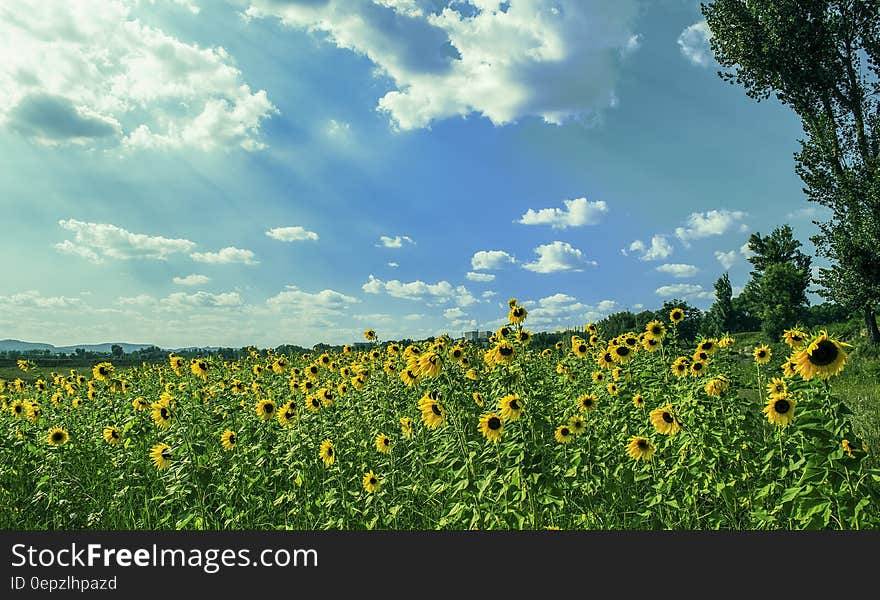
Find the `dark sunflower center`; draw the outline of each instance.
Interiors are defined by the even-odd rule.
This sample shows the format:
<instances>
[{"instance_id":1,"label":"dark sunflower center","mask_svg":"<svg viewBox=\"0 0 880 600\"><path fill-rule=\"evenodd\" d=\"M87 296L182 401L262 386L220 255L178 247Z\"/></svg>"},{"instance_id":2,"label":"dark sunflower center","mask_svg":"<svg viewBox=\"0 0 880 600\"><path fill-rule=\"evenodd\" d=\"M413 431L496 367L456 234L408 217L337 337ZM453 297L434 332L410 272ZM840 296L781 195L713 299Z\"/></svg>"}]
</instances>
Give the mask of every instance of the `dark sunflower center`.
<instances>
[{"instance_id":1,"label":"dark sunflower center","mask_svg":"<svg viewBox=\"0 0 880 600\"><path fill-rule=\"evenodd\" d=\"M383 438L382 443L382 444L386 446L390 445L390 439L388 438Z\"/></svg>"},{"instance_id":2,"label":"dark sunflower center","mask_svg":"<svg viewBox=\"0 0 880 600\"><path fill-rule=\"evenodd\" d=\"M583 400L583 405L588 408L592 407L593 403L592 399L591 398L587 398Z\"/></svg>"},{"instance_id":3,"label":"dark sunflower center","mask_svg":"<svg viewBox=\"0 0 880 600\"><path fill-rule=\"evenodd\" d=\"M660 327L659 326L655 326L651 328L651 333L654 335L660 335L661 331L662 331Z\"/></svg>"},{"instance_id":4,"label":"dark sunflower center","mask_svg":"<svg viewBox=\"0 0 880 600\"><path fill-rule=\"evenodd\" d=\"M637 445L639 449L639 450L646 451L648 448L648 444L646 440L640 439L642 440L638 440Z\"/></svg>"},{"instance_id":5,"label":"dark sunflower center","mask_svg":"<svg viewBox=\"0 0 880 600\"><path fill-rule=\"evenodd\" d=\"M236 436L233 434L232 434L228 436L228 442L230 445L234 445L236 442Z\"/></svg>"},{"instance_id":6,"label":"dark sunflower center","mask_svg":"<svg viewBox=\"0 0 880 600\"><path fill-rule=\"evenodd\" d=\"M170 418L170 414L166 408L161 408L160 411L160 417L164 420L166 420Z\"/></svg>"},{"instance_id":7,"label":"dark sunflower center","mask_svg":"<svg viewBox=\"0 0 880 600\"><path fill-rule=\"evenodd\" d=\"M512 399L509 403L509 408L512 410L516 411L520 409L519 405L516 399Z\"/></svg>"},{"instance_id":8,"label":"dark sunflower center","mask_svg":"<svg viewBox=\"0 0 880 600\"><path fill-rule=\"evenodd\" d=\"M808 354L808 359L812 364L820 367L832 364L839 357L839 349L834 343L829 340L823 340L818 343L816 347L812 352Z\"/></svg>"},{"instance_id":9,"label":"dark sunflower center","mask_svg":"<svg viewBox=\"0 0 880 600\"><path fill-rule=\"evenodd\" d=\"M499 348L499 353L503 356L508 356L512 355L513 351L512 347L503 346Z\"/></svg>"},{"instance_id":10,"label":"dark sunflower center","mask_svg":"<svg viewBox=\"0 0 880 600\"><path fill-rule=\"evenodd\" d=\"M626 356L630 353L630 349L626 346L622 346L615 349L618 356Z\"/></svg>"},{"instance_id":11,"label":"dark sunflower center","mask_svg":"<svg viewBox=\"0 0 880 600\"><path fill-rule=\"evenodd\" d=\"M492 416L487 422L489 429L494 431L501 428L501 420L497 417Z\"/></svg>"},{"instance_id":12,"label":"dark sunflower center","mask_svg":"<svg viewBox=\"0 0 880 600\"><path fill-rule=\"evenodd\" d=\"M790 402L784 399L778 399L774 404L774 409L777 413L781 414L785 414L790 411L791 406Z\"/></svg>"},{"instance_id":13,"label":"dark sunflower center","mask_svg":"<svg viewBox=\"0 0 880 600\"><path fill-rule=\"evenodd\" d=\"M563 427L560 431L560 434L564 437L570 435L570 431L567 427Z\"/></svg>"},{"instance_id":14,"label":"dark sunflower center","mask_svg":"<svg viewBox=\"0 0 880 600\"><path fill-rule=\"evenodd\" d=\"M329 457L332 457L334 452L333 448L332 447L328 447L326 451L326 455Z\"/></svg>"},{"instance_id":15,"label":"dark sunflower center","mask_svg":"<svg viewBox=\"0 0 880 600\"><path fill-rule=\"evenodd\" d=\"M377 481L378 480L374 477L371 477L369 481L370 485L376 485Z\"/></svg>"},{"instance_id":16,"label":"dark sunflower center","mask_svg":"<svg viewBox=\"0 0 880 600\"><path fill-rule=\"evenodd\" d=\"M263 411L268 414L273 412L274 411L274 407L270 404L265 404L263 407Z\"/></svg>"},{"instance_id":17,"label":"dark sunflower center","mask_svg":"<svg viewBox=\"0 0 880 600\"><path fill-rule=\"evenodd\" d=\"M670 424L674 422L674 420L671 414L667 412L663 412L662 414L662 418L665 422Z\"/></svg>"},{"instance_id":18,"label":"dark sunflower center","mask_svg":"<svg viewBox=\"0 0 880 600\"><path fill-rule=\"evenodd\" d=\"M580 354L586 353L587 349L586 345L582 344L578 346L578 353L582 353Z\"/></svg>"},{"instance_id":19,"label":"dark sunflower center","mask_svg":"<svg viewBox=\"0 0 880 600\"><path fill-rule=\"evenodd\" d=\"M313 398L311 404L316 407L320 404L318 400L315 398Z\"/></svg>"},{"instance_id":20,"label":"dark sunflower center","mask_svg":"<svg viewBox=\"0 0 880 600\"><path fill-rule=\"evenodd\" d=\"M766 356L766 352L762 350L758 352L758 356L759 358L763 358Z\"/></svg>"},{"instance_id":21,"label":"dark sunflower center","mask_svg":"<svg viewBox=\"0 0 880 600\"><path fill-rule=\"evenodd\" d=\"M111 430L110 435L111 438L116 439L120 436L116 430Z\"/></svg>"},{"instance_id":22,"label":"dark sunflower center","mask_svg":"<svg viewBox=\"0 0 880 600\"><path fill-rule=\"evenodd\" d=\"M65 435L61 432L54 432L52 436L52 440L55 442L59 442L63 440L64 436Z\"/></svg>"},{"instance_id":23,"label":"dark sunflower center","mask_svg":"<svg viewBox=\"0 0 880 600\"><path fill-rule=\"evenodd\" d=\"M438 404L434 403L432 403L431 408L432 411L435 415L440 416L442 415L442 412Z\"/></svg>"},{"instance_id":24,"label":"dark sunflower center","mask_svg":"<svg viewBox=\"0 0 880 600\"><path fill-rule=\"evenodd\" d=\"M695 363L694 362L693 369L696 371L698 371L702 369L703 368L703 364L699 362Z\"/></svg>"}]
</instances>

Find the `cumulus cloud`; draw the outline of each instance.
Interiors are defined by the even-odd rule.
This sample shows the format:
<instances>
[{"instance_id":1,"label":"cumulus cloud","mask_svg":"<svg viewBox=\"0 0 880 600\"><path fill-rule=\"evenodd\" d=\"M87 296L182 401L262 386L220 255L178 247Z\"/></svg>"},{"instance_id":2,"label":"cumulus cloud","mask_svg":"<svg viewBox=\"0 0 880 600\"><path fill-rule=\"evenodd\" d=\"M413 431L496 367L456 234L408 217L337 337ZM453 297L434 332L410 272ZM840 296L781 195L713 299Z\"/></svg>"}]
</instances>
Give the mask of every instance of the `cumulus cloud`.
<instances>
[{"instance_id":1,"label":"cumulus cloud","mask_svg":"<svg viewBox=\"0 0 880 600\"><path fill-rule=\"evenodd\" d=\"M191 294L187 294L183 292L172 293L160 301L162 305L173 308L176 307L186 307L209 308L217 307L222 308L231 308L243 306L244 302L238 292L233 292L214 294L202 291Z\"/></svg>"},{"instance_id":2,"label":"cumulus cloud","mask_svg":"<svg viewBox=\"0 0 880 600\"><path fill-rule=\"evenodd\" d=\"M706 67L711 64L714 58L709 41L711 36L711 32L705 20L693 24L684 29L679 36L677 42L683 56L690 62L695 65Z\"/></svg>"},{"instance_id":3,"label":"cumulus cloud","mask_svg":"<svg viewBox=\"0 0 880 600\"><path fill-rule=\"evenodd\" d=\"M53 309L61 309L74 308L80 306L81 300L75 297L57 296L43 296L38 290L28 290L26 291L17 293L6 296L0 296L0 306L7 308Z\"/></svg>"},{"instance_id":4,"label":"cumulus cloud","mask_svg":"<svg viewBox=\"0 0 880 600\"><path fill-rule=\"evenodd\" d=\"M533 252L539 256L534 262L524 264L523 268L534 272L543 274L564 271L582 271L584 266L597 266L596 261L587 260L582 251L573 247L566 242L555 241L550 243L538 246Z\"/></svg>"},{"instance_id":5,"label":"cumulus cloud","mask_svg":"<svg viewBox=\"0 0 880 600\"><path fill-rule=\"evenodd\" d=\"M669 257L673 252L673 248L665 236L659 234L653 236L649 247L642 240L635 240L629 245L628 249L623 249L622 253L627 256L629 252L640 253L639 259L644 261L661 260Z\"/></svg>"},{"instance_id":6,"label":"cumulus cloud","mask_svg":"<svg viewBox=\"0 0 880 600\"><path fill-rule=\"evenodd\" d=\"M618 303L611 300L604 300L594 305L588 305L581 302L576 298L568 294L558 292L542 298L537 301L526 301L521 304L529 307L528 322L532 327L564 328L576 325L582 325L586 322L596 320L619 307Z\"/></svg>"},{"instance_id":7,"label":"cumulus cloud","mask_svg":"<svg viewBox=\"0 0 880 600\"><path fill-rule=\"evenodd\" d=\"M192 274L184 277L175 276L172 281L178 285L191 286L202 285L209 282L210 278L204 275Z\"/></svg>"},{"instance_id":8,"label":"cumulus cloud","mask_svg":"<svg viewBox=\"0 0 880 600\"><path fill-rule=\"evenodd\" d=\"M387 114L395 127L404 130L428 127L435 120L477 113L499 126L532 115L556 125L572 118L592 116L616 104L615 90L619 63L639 46L632 28L639 13L636 0L619 0L610 4L605 0L518 0L514 2L487 1L436 3L394 0L332 0L320 1L252 0L245 14L250 18L278 18L285 26L314 33L340 48L350 50L369 59L394 87L378 100L377 109Z\"/></svg>"},{"instance_id":9,"label":"cumulus cloud","mask_svg":"<svg viewBox=\"0 0 880 600\"><path fill-rule=\"evenodd\" d=\"M53 245L59 252L82 257L96 263L102 262L104 258L123 259L152 259L165 260L172 254L189 252L195 247L195 243L185 239L178 239L134 233L114 225L80 221L72 219L58 221L61 227L74 233L74 239L61 242Z\"/></svg>"},{"instance_id":10,"label":"cumulus cloud","mask_svg":"<svg viewBox=\"0 0 880 600\"><path fill-rule=\"evenodd\" d=\"M712 210L701 213L693 213L687 218L687 227L679 227L675 229L675 235L687 246L690 241L723 234L732 229L739 224L741 230L744 225L740 222L748 215L744 211Z\"/></svg>"},{"instance_id":11,"label":"cumulus cloud","mask_svg":"<svg viewBox=\"0 0 880 600\"><path fill-rule=\"evenodd\" d=\"M479 273L471 271L466 274L466 278L469 280L479 282L489 282L494 281L496 275L489 273Z\"/></svg>"},{"instance_id":12,"label":"cumulus cloud","mask_svg":"<svg viewBox=\"0 0 880 600\"><path fill-rule=\"evenodd\" d=\"M405 243L410 244L414 244L413 239L408 236L397 236L393 237L382 235L377 246L388 248L401 248Z\"/></svg>"},{"instance_id":13,"label":"cumulus cloud","mask_svg":"<svg viewBox=\"0 0 880 600\"><path fill-rule=\"evenodd\" d=\"M699 270L696 266L687 264L675 263L665 264L656 267L656 270L663 273L669 274L677 278L687 278L696 276Z\"/></svg>"},{"instance_id":14,"label":"cumulus cloud","mask_svg":"<svg viewBox=\"0 0 880 600\"><path fill-rule=\"evenodd\" d=\"M357 298L329 289L325 289L316 293L309 293L301 290L296 286L288 286L285 290L266 300L266 305L275 310L289 310L305 314L319 314L330 315L343 313L353 304L360 302Z\"/></svg>"},{"instance_id":15,"label":"cumulus cloud","mask_svg":"<svg viewBox=\"0 0 880 600\"><path fill-rule=\"evenodd\" d=\"M139 18L140 3L134 0L78 0L74 2L48 3L37 0L7 0L0 7L0 99L0 125L40 143L54 145L69 143L102 147L122 144L128 147L196 148L203 150L237 147L252 151L263 147L260 137L261 122L277 111L263 90L253 92L225 48L202 47L181 40Z\"/></svg>"},{"instance_id":16,"label":"cumulus cloud","mask_svg":"<svg viewBox=\"0 0 880 600\"><path fill-rule=\"evenodd\" d=\"M676 284L672 285L667 285L659 287L654 292L663 298L672 298L674 297L686 299L706 299L714 297L714 293L706 290L700 285L696 284Z\"/></svg>"},{"instance_id":17,"label":"cumulus cloud","mask_svg":"<svg viewBox=\"0 0 880 600\"><path fill-rule=\"evenodd\" d=\"M215 252L197 252L190 255L193 261L211 264L221 264L240 263L250 265L254 265L258 263L253 252L249 250L232 247L227 247Z\"/></svg>"},{"instance_id":18,"label":"cumulus cloud","mask_svg":"<svg viewBox=\"0 0 880 600\"><path fill-rule=\"evenodd\" d=\"M726 269L730 269L737 261L737 256L736 251L731 250L727 252L715 251L714 256L722 266Z\"/></svg>"},{"instance_id":19,"label":"cumulus cloud","mask_svg":"<svg viewBox=\"0 0 880 600\"><path fill-rule=\"evenodd\" d=\"M571 200L563 200L564 208L545 208L537 210L529 208L517 223L529 225L549 225L553 228L561 229L589 225L595 225L608 210L606 202L600 201L590 202L584 197Z\"/></svg>"},{"instance_id":20,"label":"cumulus cloud","mask_svg":"<svg viewBox=\"0 0 880 600\"><path fill-rule=\"evenodd\" d=\"M742 256L747 259L755 254L751 249L747 240L740 248L739 251Z\"/></svg>"},{"instance_id":21,"label":"cumulus cloud","mask_svg":"<svg viewBox=\"0 0 880 600\"><path fill-rule=\"evenodd\" d=\"M463 319L467 316L465 312L457 307L444 310L444 317L449 320L458 320Z\"/></svg>"},{"instance_id":22,"label":"cumulus cloud","mask_svg":"<svg viewBox=\"0 0 880 600\"><path fill-rule=\"evenodd\" d=\"M483 270L493 270L500 269L510 264L516 264L515 258L506 252L498 250L490 250L488 251L479 251L474 254L471 259L471 263L472 269L476 271Z\"/></svg>"},{"instance_id":23,"label":"cumulus cloud","mask_svg":"<svg viewBox=\"0 0 880 600\"><path fill-rule=\"evenodd\" d=\"M287 227L279 227L271 229L264 233L269 237L279 241L290 242L295 241L318 240L319 237L317 233L307 230L301 226L289 226Z\"/></svg>"},{"instance_id":24,"label":"cumulus cloud","mask_svg":"<svg viewBox=\"0 0 880 600\"><path fill-rule=\"evenodd\" d=\"M420 280L405 283L398 280L384 281L376 278L371 274L367 283L362 286L363 291L370 294L377 294L386 293L393 297L417 301L422 299L440 303L455 302L458 306L465 307L477 303L477 299L463 286L455 286L444 280L433 284L429 284Z\"/></svg>"},{"instance_id":25,"label":"cumulus cloud","mask_svg":"<svg viewBox=\"0 0 880 600\"><path fill-rule=\"evenodd\" d=\"M392 268L396 268L399 267L399 263L391 261L391 262L386 263L388 264L386 265Z\"/></svg>"}]
</instances>

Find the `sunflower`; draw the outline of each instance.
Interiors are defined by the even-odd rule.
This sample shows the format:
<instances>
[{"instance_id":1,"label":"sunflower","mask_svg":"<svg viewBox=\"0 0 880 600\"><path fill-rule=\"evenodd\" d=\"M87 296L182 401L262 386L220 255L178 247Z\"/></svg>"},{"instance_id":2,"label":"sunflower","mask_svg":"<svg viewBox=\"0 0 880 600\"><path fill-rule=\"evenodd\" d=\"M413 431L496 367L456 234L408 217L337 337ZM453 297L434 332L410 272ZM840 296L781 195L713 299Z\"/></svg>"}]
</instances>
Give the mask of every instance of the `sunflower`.
<instances>
[{"instance_id":1,"label":"sunflower","mask_svg":"<svg viewBox=\"0 0 880 600\"><path fill-rule=\"evenodd\" d=\"M628 363L634 353L633 347L626 343L623 345L618 345L614 346L610 349L612 356L612 358L615 363L624 364Z\"/></svg>"},{"instance_id":2,"label":"sunflower","mask_svg":"<svg viewBox=\"0 0 880 600\"><path fill-rule=\"evenodd\" d=\"M92 372L94 380L103 381L111 377L114 371L114 368L112 364L108 362L101 362L94 366Z\"/></svg>"},{"instance_id":3,"label":"sunflower","mask_svg":"<svg viewBox=\"0 0 880 600\"><path fill-rule=\"evenodd\" d=\"M730 387L730 381L724 376L719 376L707 382L704 388L705 392L710 396L715 397L719 397Z\"/></svg>"},{"instance_id":4,"label":"sunflower","mask_svg":"<svg viewBox=\"0 0 880 600\"><path fill-rule=\"evenodd\" d=\"M674 375L678 377L682 377L686 375L689 371L690 361L687 357L681 356L672 363L671 369Z\"/></svg>"},{"instance_id":5,"label":"sunflower","mask_svg":"<svg viewBox=\"0 0 880 600\"><path fill-rule=\"evenodd\" d=\"M611 368L615 361L615 357L611 349L609 349L600 354L596 361L600 368L605 369Z\"/></svg>"},{"instance_id":6,"label":"sunflower","mask_svg":"<svg viewBox=\"0 0 880 600\"><path fill-rule=\"evenodd\" d=\"M108 426L103 428L103 438L108 444L113 445L117 445L121 440L121 433L116 427Z\"/></svg>"},{"instance_id":7,"label":"sunflower","mask_svg":"<svg viewBox=\"0 0 880 600\"><path fill-rule=\"evenodd\" d=\"M852 458L853 454L851 444L849 440L847 439L843 439L841 445L842 449L846 452L849 457Z\"/></svg>"},{"instance_id":8,"label":"sunflower","mask_svg":"<svg viewBox=\"0 0 880 600\"><path fill-rule=\"evenodd\" d=\"M523 307L518 305L511 308L509 312L508 319L510 323L517 325L523 323L527 316L527 310Z\"/></svg>"},{"instance_id":9,"label":"sunflower","mask_svg":"<svg viewBox=\"0 0 880 600\"><path fill-rule=\"evenodd\" d=\"M364 338L369 341L372 341L376 339L376 331L372 329L368 329L364 331Z\"/></svg>"},{"instance_id":10,"label":"sunflower","mask_svg":"<svg viewBox=\"0 0 880 600\"><path fill-rule=\"evenodd\" d=\"M403 437L407 439L411 439L413 432L413 423L411 418L407 417L402 417L404 418L400 418L401 430Z\"/></svg>"},{"instance_id":11,"label":"sunflower","mask_svg":"<svg viewBox=\"0 0 880 600\"><path fill-rule=\"evenodd\" d=\"M26 403L26 411L27 417L32 423L36 423L41 417L43 413L41 408L38 403L32 401Z\"/></svg>"},{"instance_id":12,"label":"sunflower","mask_svg":"<svg viewBox=\"0 0 880 600\"><path fill-rule=\"evenodd\" d=\"M523 345L528 345L531 340L531 333L526 330L522 329L517 331L514 337L516 341Z\"/></svg>"},{"instance_id":13,"label":"sunflower","mask_svg":"<svg viewBox=\"0 0 880 600\"><path fill-rule=\"evenodd\" d=\"M154 465L159 470L167 469L170 465L170 461L172 454L170 446L164 443L160 443L153 446L149 453L150 458Z\"/></svg>"},{"instance_id":14,"label":"sunflower","mask_svg":"<svg viewBox=\"0 0 880 600\"><path fill-rule=\"evenodd\" d=\"M17 418L21 418L25 412L25 408L22 402L17 400L11 404L10 409L13 415Z\"/></svg>"},{"instance_id":15,"label":"sunflower","mask_svg":"<svg viewBox=\"0 0 880 600\"><path fill-rule=\"evenodd\" d=\"M769 422L780 427L784 427L790 424L794 418L795 400L788 396L769 398L763 411L766 415Z\"/></svg>"},{"instance_id":16,"label":"sunflower","mask_svg":"<svg viewBox=\"0 0 880 600\"><path fill-rule=\"evenodd\" d=\"M587 355L589 350L589 347L584 340L577 339L572 342L572 351L577 357L581 358Z\"/></svg>"},{"instance_id":17,"label":"sunflower","mask_svg":"<svg viewBox=\"0 0 880 600\"><path fill-rule=\"evenodd\" d=\"M297 415L296 408L293 399L284 404L278 412L277 418L283 426L288 426L293 423Z\"/></svg>"},{"instance_id":18,"label":"sunflower","mask_svg":"<svg viewBox=\"0 0 880 600\"><path fill-rule=\"evenodd\" d=\"M653 410L649 413L651 421L657 431L662 434L671 436L676 434L681 428L681 424L673 413L671 404L666 406L657 408Z\"/></svg>"},{"instance_id":19,"label":"sunflower","mask_svg":"<svg viewBox=\"0 0 880 600\"><path fill-rule=\"evenodd\" d=\"M330 439L324 439L320 445L319 456L323 461L325 466L328 467L335 463L336 455L335 449Z\"/></svg>"},{"instance_id":20,"label":"sunflower","mask_svg":"<svg viewBox=\"0 0 880 600\"><path fill-rule=\"evenodd\" d=\"M651 337L647 336L643 337L642 346L645 350L649 352L653 352L657 350L661 347L661 343L658 339Z\"/></svg>"},{"instance_id":21,"label":"sunflower","mask_svg":"<svg viewBox=\"0 0 880 600\"><path fill-rule=\"evenodd\" d=\"M509 363L513 360L515 352L513 345L509 342L503 340L496 344L493 350L496 361L504 363Z\"/></svg>"},{"instance_id":22,"label":"sunflower","mask_svg":"<svg viewBox=\"0 0 880 600\"><path fill-rule=\"evenodd\" d=\"M554 346L556 350L562 350L564 347L564 342L560 341L555 342L555 346Z\"/></svg>"},{"instance_id":23,"label":"sunflower","mask_svg":"<svg viewBox=\"0 0 880 600\"><path fill-rule=\"evenodd\" d=\"M208 368L208 363L203 359L194 359L191 363L190 369L193 374L199 377L204 380L207 378Z\"/></svg>"},{"instance_id":24,"label":"sunflower","mask_svg":"<svg viewBox=\"0 0 880 600\"><path fill-rule=\"evenodd\" d=\"M263 399L256 403L255 412L262 420L270 420L275 416L276 410L276 404L270 399Z\"/></svg>"},{"instance_id":25,"label":"sunflower","mask_svg":"<svg viewBox=\"0 0 880 600\"><path fill-rule=\"evenodd\" d=\"M788 378L793 378L797 373L797 364L793 358L789 357L782 365L783 377Z\"/></svg>"},{"instance_id":26,"label":"sunflower","mask_svg":"<svg viewBox=\"0 0 880 600\"><path fill-rule=\"evenodd\" d=\"M662 340L666 334L665 326L658 320L654 320L646 324L645 331L647 335L647 338L655 340Z\"/></svg>"},{"instance_id":27,"label":"sunflower","mask_svg":"<svg viewBox=\"0 0 880 600\"><path fill-rule=\"evenodd\" d=\"M380 488L381 484L381 480L371 470L364 474L363 481L363 486L366 492L370 493L374 493Z\"/></svg>"},{"instance_id":28,"label":"sunflower","mask_svg":"<svg viewBox=\"0 0 880 600\"><path fill-rule=\"evenodd\" d=\"M706 353L708 357L709 356L713 355L719 348L717 339L713 338L708 338L701 341L697 346L697 351Z\"/></svg>"},{"instance_id":29,"label":"sunflower","mask_svg":"<svg viewBox=\"0 0 880 600\"><path fill-rule=\"evenodd\" d=\"M317 412L321 409L322 404L320 400L317 396L310 396L312 395L306 397L306 407L309 411L313 412Z\"/></svg>"},{"instance_id":30,"label":"sunflower","mask_svg":"<svg viewBox=\"0 0 880 600\"><path fill-rule=\"evenodd\" d=\"M580 412L588 412L592 410L596 407L597 401L597 397L593 394L581 394L577 400L577 406Z\"/></svg>"},{"instance_id":31,"label":"sunflower","mask_svg":"<svg viewBox=\"0 0 880 600\"><path fill-rule=\"evenodd\" d=\"M633 405L637 408L644 408L645 404L645 398L640 394L637 393L633 395L632 400Z\"/></svg>"},{"instance_id":32,"label":"sunflower","mask_svg":"<svg viewBox=\"0 0 880 600\"><path fill-rule=\"evenodd\" d=\"M770 398L785 397L787 394L787 383L781 378L777 378L773 377L767 385L768 394Z\"/></svg>"},{"instance_id":33,"label":"sunflower","mask_svg":"<svg viewBox=\"0 0 880 600\"><path fill-rule=\"evenodd\" d=\"M329 406L333 403L334 399L334 395L331 389L327 388L323 388L317 391L317 395L321 401L324 406Z\"/></svg>"},{"instance_id":34,"label":"sunflower","mask_svg":"<svg viewBox=\"0 0 880 600\"><path fill-rule=\"evenodd\" d=\"M416 370L410 369L408 368L401 371L400 376L401 379L406 386L410 387L414 385L419 381L421 377L420 373Z\"/></svg>"},{"instance_id":35,"label":"sunflower","mask_svg":"<svg viewBox=\"0 0 880 600\"><path fill-rule=\"evenodd\" d=\"M562 443L568 443L572 441L574 437L571 427L568 425L561 425L556 428L554 436L557 442Z\"/></svg>"},{"instance_id":36,"label":"sunflower","mask_svg":"<svg viewBox=\"0 0 880 600\"><path fill-rule=\"evenodd\" d=\"M152 406L151 418L159 429L166 429L171 426L172 414L170 408L160 403L154 403Z\"/></svg>"},{"instance_id":37,"label":"sunflower","mask_svg":"<svg viewBox=\"0 0 880 600\"><path fill-rule=\"evenodd\" d=\"M850 345L831 338L827 335L827 331L823 331L805 347L796 353L793 359L796 364L796 369L803 379L808 380L818 376L824 380L841 372L848 360L848 356L845 347L851 347Z\"/></svg>"},{"instance_id":38,"label":"sunflower","mask_svg":"<svg viewBox=\"0 0 880 600\"><path fill-rule=\"evenodd\" d=\"M502 417L506 420L515 421L519 419L522 414L523 410L522 400L518 394L508 394L500 399L498 403L498 407Z\"/></svg>"},{"instance_id":39,"label":"sunflower","mask_svg":"<svg viewBox=\"0 0 880 600\"><path fill-rule=\"evenodd\" d=\"M69 439L69 433L60 427L55 427L48 431L47 440L48 444L54 446L61 446L67 443Z\"/></svg>"},{"instance_id":40,"label":"sunflower","mask_svg":"<svg viewBox=\"0 0 880 600\"><path fill-rule=\"evenodd\" d=\"M753 353L754 359L757 364L765 364L769 362L771 358L771 351L770 347L766 345L762 345L754 348Z\"/></svg>"},{"instance_id":41,"label":"sunflower","mask_svg":"<svg viewBox=\"0 0 880 600\"><path fill-rule=\"evenodd\" d=\"M586 423L584 419L579 415L575 415L570 418L569 423L571 429L574 434L581 434L586 428Z\"/></svg>"},{"instance_id":42,"label":"sunflower","mask_svg":"<svg viewBox=\"0 0 880 600\"><path fill-rule=\"evenodd\" d=\"M446 414L445 408L437 401L427 394L419 400L418 407L420 409L423 423L430 429L435 429L444 422Z\"/></svg>"},{"instance_id":43,"label":"sunflower","mask_svg":"<svg viewBox=\"0 0 880 600\"><path fill-rule=\"evenodd\" d=\"M481 416L478 427L483 436L487 438L490 441L497 443L501 439L503 428L503 420L497 413L486 413Z\"/></svg>"},{"instance_id":44,"label":"sunflower","mask_svg":"<svg viewBox=\"0 0 880 600\"><path fill-rule=\"evenodd\" d=\"M419 376L424 377L434 378L440 375L442 368L442 360L440 355L434 352L428 352L419 359Z\"/></svg>"},{"instance_id":45,"label":"sunflower","mask_svg":"<svg viewBox=\"0 0 880 600\"><path fill-rule=\"evenodd\" d=\"M700 360L696 360L691 363L690 368L690 372L692 376L697 377L703 375L706 371L706 363Z\"/></svg>"},{"instance_id":46,"label":"sunflower","mask_svg":"<svg viewBox=\"0 0 880 600\"><path fill-rule=\"evenodd\" d=\"M375 439L375 445L378 452L383 453L390 453L392 446L392 441L387 435L383 434L378 434Z\"/></svg>"},{"instance_id":47,"label":"sunflower","mask_svg":"<svg viewBox=\"0 0 880 600\"><path fill-rule=\"evenodd\" d=\"M237 434L233 431L227 428L220 436L220 440L222 448L226 451L230 451L233 450L237 443Z\"/></svg>"},{"instance_id":48,"label":"sunflower","mask_svg":"<svg viewBox=\"0 0 880 600\"><path fill-rule=\"evenodd\" d=\"M806 343L808 336L804 331L794 328L783 331L782 341L794 350L799 350Z\"/></svg>"},{"instance_id":49,"label":"sunflower","mask_svg":"<svg viewBox=\"0 0 880 600\"><path fill-rule=\"evenodd\" d=\"M474 369L470 369L466 372L465 377L467 378L475 381L479 379L479 374Z\"/></svg>"},{"instance_id":50,"label":"sunflower","mask_svg":"<svg viewBox=\"0 0 880 600\"><path fill-rule=\"evenodd\" d=\"M599 383L603 381L605 376L603 372L601 371L596 371L592 372L591 377L594 383Z\"/></svg>"},{"instance_id":51,"label":"sunflower","mask_svg":"<svg viewBox=\"0 0 880 600\"><path fill-rule=\"evenodd\" d=\"M651 443L649 439L641 436L635 436L630 438L630 441L626 449L628 455L636 461L643 460L650 461L655 451L655 447Z\"/></svg>"},{"instance_id":52,"label":"sunflower","mask_svg":"<svg viewBox=\"0 0 880 600\"><path fill-rule=\"evenodd\" d=\"M718 341L718 346L721 348L727 348L733 345L736 339L732 337L727 335L723 337Z\"/></svg>"},{"instance_id":53,"label":"sunflower","mask_svg":"<svg viewBox=\"0 0 880 600\"><path fill-rule=\"evenodd\" d=\"M613 396L615 396L618 394L619 390L618 386L613 382L609 382L606 387L609 394Z\"/></svg>"},{"instance_id":54,"label":"sunflower","mask_svg":"<svg viewBox=\"0 0 880 600\"><path fill-rule=\"evenodd\" d=\"M677 307L672 309L669 314L669 318L672 323L678 323L683 320L685 315L683 309Z\"/></svg>"}]
</instances>

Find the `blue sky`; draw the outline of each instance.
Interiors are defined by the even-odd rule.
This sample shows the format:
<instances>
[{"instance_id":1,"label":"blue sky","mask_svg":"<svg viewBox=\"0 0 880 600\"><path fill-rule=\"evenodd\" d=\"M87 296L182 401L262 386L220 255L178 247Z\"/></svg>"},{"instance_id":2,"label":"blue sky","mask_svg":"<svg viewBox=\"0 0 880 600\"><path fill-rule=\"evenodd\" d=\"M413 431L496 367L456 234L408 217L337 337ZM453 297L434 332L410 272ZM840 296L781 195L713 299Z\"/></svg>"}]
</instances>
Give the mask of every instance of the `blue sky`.
<instances>
[{"instance_id":1,"label":"blue sky","mask_svg":"<svg viewBox=\"0 0 880 600\"><path fill-rule=\"evenodd\" d=\"M801 127L791 112L774 101L756 103L717 76L697 2L545 0L447 2L426 0L223 0L88 0L50 9L35 0L15 0L0 7L0 201L5 222L0 270L0 336L60 344L124 341L165 346L311 344L355 341L368 326L387 339L495 328L505 319L507 298L516 297L531 310L527 325L537 331L585 324L619 309L655 308L673 296L708 309L714 281L727 269L736 288L746 283L750 269L741 248L750 234L790 222L810 253L815 208L806 201L793 167Z\"/></svg>"}]
</instances>

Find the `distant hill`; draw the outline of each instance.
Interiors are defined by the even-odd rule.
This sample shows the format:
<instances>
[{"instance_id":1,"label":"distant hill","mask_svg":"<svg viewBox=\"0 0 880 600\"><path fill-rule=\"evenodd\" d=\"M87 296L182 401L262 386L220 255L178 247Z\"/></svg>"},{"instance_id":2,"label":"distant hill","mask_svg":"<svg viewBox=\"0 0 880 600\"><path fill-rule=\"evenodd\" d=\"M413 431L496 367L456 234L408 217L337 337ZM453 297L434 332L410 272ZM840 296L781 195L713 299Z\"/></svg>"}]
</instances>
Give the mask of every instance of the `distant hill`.
<instances>
[{"instance_id":1,"label":"distant hill","mask_svg":"<svg viewBox=\"0 0 880 600\"><path fill-rule=\"evenodd\" d=\"M138 350L155 346L152 344L137 344L117 342L94 344L86 344L57 347L51 344L29 342L10 339L0 340L0 351L20 351L47 350L53 353L58 354L62 353L67 354L74 353L78 347L90 352L110 353L112 345L118 345L122 347L125 353L129 353Z\"/></svg>"}]
</instances>

